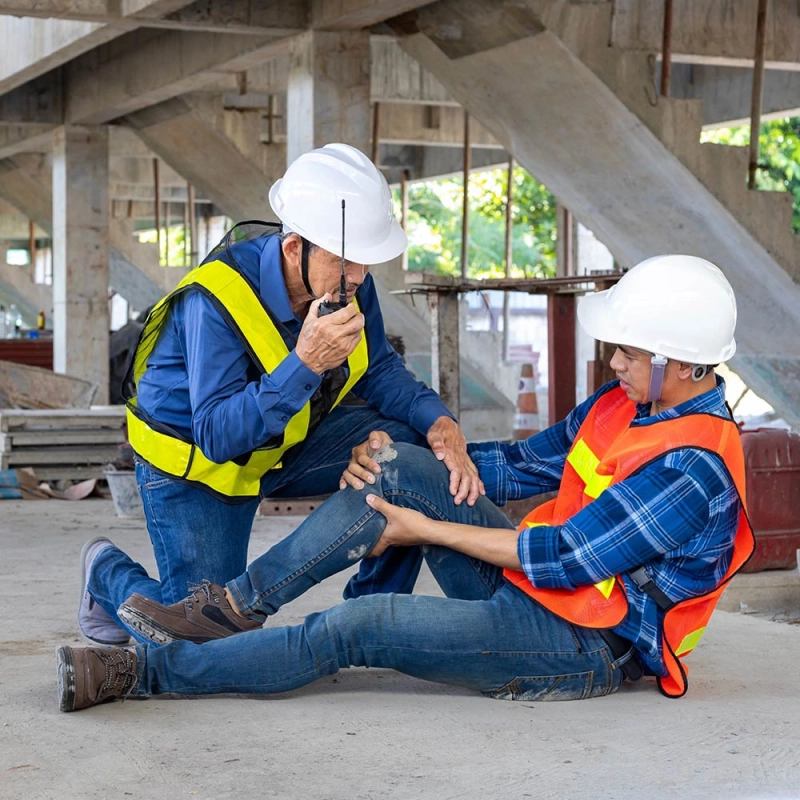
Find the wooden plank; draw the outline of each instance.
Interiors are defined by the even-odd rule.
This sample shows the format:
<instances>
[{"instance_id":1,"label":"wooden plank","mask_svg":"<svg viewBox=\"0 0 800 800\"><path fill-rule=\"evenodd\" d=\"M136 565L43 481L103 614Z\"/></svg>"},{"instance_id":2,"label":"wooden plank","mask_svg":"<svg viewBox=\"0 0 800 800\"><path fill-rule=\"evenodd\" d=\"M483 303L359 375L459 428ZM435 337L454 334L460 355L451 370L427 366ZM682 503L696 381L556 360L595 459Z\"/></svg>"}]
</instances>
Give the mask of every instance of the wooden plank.
<instances>
[{"instance_id":1,"label":"wooden plank","mask_svg":"<svg viewBox=\"0 0 800 800\"><path fill-rule=\"evenodd\" d=\"M119 444L126 442L126 432L121 428L58 430L32 430L23 429L0 434L0 452L9 452L24 447L34 446L39 448L51 446L70 445Z\"/></svg>"}]
</instances>

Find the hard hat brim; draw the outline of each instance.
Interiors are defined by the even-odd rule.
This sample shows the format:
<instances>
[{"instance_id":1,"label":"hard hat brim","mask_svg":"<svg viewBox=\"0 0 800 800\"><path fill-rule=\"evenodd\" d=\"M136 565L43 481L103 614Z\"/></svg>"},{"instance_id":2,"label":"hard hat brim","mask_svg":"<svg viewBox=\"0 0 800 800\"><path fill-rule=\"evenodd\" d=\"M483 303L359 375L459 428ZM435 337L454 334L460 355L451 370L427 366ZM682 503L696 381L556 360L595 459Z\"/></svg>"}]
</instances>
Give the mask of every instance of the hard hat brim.
<instances>
[{"instance_id":1,"label":"hard hat brim","mask_svg":"<svg viewBox=\"0 0 800 800\"><path fill-rule=\"evenodd\" d=\"M612 316L607 309L610 290L593 293L583 297L578 305L577 314L579 323L586 334L599 341L610 343L626 343L621 340L623 333L622 326L615 324Z\"/></svg>"}]
</instances>

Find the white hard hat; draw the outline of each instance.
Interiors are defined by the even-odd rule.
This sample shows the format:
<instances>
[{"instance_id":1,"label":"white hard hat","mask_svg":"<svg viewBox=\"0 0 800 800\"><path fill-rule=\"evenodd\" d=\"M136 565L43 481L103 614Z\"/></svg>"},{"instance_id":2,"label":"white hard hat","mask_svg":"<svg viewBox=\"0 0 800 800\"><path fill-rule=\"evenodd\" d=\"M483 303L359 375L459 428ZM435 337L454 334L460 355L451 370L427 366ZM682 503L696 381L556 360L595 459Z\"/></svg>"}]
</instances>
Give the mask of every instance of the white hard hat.
<instances>
[{"instance_id":1,"label":"white hard hat","mask_svg":"<svg viewBox=\"0 0 800 800\"><path fill-rule=\"evenodd\" d=\"M736 351L734 335L737 316L736 301L732 288L723 274L715 265L699 257L683 255L661 255L643 261L626 273L612 289L584 297L578 308L578 319L583 329L593 338L613 344L627 345L688 364L713 365L727 361Z\"/></svg>"},{"instance_id":2,"label":"white hard hat","mask_svg":"<svg viewBox=\"0 0 800 800\"><path fill-rule=\"evenodd\" d=\"M312 243L338 256L342 255L342 199L346 201L345 257L352 262L371 265L386 262L402 254L407 246L407 237L394 217L392 196L385 178L370 160L358 149L345 144L335 143L302 154L289 166L284 176L271 187L269 198L272 209L288 230L298 233Z\"/></svg>"}]
</instances>

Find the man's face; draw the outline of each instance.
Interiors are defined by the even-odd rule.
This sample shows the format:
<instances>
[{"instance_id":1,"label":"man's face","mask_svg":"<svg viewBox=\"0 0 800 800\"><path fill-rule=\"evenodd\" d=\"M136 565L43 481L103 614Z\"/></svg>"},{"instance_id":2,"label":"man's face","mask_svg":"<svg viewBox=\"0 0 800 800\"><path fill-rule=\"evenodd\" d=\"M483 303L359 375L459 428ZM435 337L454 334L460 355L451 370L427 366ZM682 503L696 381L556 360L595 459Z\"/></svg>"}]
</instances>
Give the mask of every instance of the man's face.
<instances>
[{"instance_id":1,"label":"man's face","mask_svg":"<svg viewBox=\"0 0 800 800\"><path fill-rule=\"evenodd\" d=\"M319 247L313 247L309 255L309 281L317 297L323 296L326 292L330 293L334 301L338 301L340 288L341 264L341 258ZM345 274L348 302L352 300L358 288L363 282L369 270L367 265L359 264L345 260Z\"/></svg>"},{"instance_id":2,"label":"man's face","mask_svg":"<svg viewBox=\"0 0 800 800\"><path fill-rule=\"evenodd\" d=\"M651 353L628 346L618 345L610 361L610 365L620 382L620 386L629 399L637 403L646 403L648 399L651 370Z\"/></svg>"}]
</instances>

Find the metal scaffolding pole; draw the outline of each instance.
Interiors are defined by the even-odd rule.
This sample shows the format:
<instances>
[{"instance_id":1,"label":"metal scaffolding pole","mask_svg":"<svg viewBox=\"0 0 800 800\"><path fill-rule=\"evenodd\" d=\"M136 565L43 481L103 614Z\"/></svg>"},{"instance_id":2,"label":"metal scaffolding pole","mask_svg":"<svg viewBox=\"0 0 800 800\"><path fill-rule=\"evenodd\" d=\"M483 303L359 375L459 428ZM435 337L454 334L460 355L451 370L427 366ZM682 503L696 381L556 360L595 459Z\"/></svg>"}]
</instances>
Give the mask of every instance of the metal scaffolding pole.
<instances>
[{"instance_id":1,"label":"metal scaffolding pole","mask_svg":"<svg viewBox=\"0 0 800 800\"><path fill-rule=\"evenodd\" d=\"M666 97L670 96L671 82L672 34L673 14L673 0L665 0L664 5L664 17L662 41L662 55L661 74L660 95Z\"/></svg>"},{"instance_id":2,"label":"metal scaffolding pole","mask_svg":"<svg viewBox=\"0 0 800 800\"><path fill-rule=\"evenodd\" d=\"M154 187L154 219L156 234L156 240L158 251L158 263L161 264L161 210L160 187L160 171L158 158L153 158L153 165Z\"/></svg>"},{"instance_id":3,"label":"metal scaffolding pole","mask_svg":"<svg viewBox=\"0 0 800 800\"><path fill-rule=\"evenodd\" d=\"M409 169L403 169L401 175L400 183L401 209L401 226L406 233L408 233L408 214L409 210L408 189L410 174ZM403 251L402 260L402 266L403 270L408 270L408 247Z\"/></svg>"},{"instance_id":4,"label":"metal scaffolding pole","mask_svg":"<svg viewBox=\"0 0 800 800\"><path fill-rule=\"evenodd\" d=\"M192 183L187 183L187 203L189 218L189 234L190 238L189 265L191 267L196 266L198 250L196 236L197 228L195 189Z\"/></svg>"},{"instance_id":5,"label":"metal scaffolding pole","mask_svg":"<svg viewBox=\"0 0 800 800\"><path fill-rule=\"evenodd\" d=\"M759 159L759 140L763 91L765 52L766 22L768 0L758 0L754 62L751 107L750 143L749 152L748 179L748 187L754 190L756 173Z\"/></svg>"},{"instance_id":6,"label":"metal scaffolding pole","mask_svg":"<svg viewBox=\"0 0 800 800\"><path fill-rule=\"evenodd\" d=\"M511 269L513 262L513 183L514 159L511 155L508 160L505 217L505 277L511 277ZM508 360L509 347L510 293L505 291L503 298L503 336L502 345L503 359Z\"/></svg>"},{"instance_id":7,"label":"metal scaffolding pole","mask_svg":"<svg viewBox=\"0 0 800 800\"><path fill-rule=\"evenodd\" d=\"M378 167L380 139L380 103L376 101L373 107L372 150L371 154L373 163Z\"/></svg>"},{"instance_id":8,"label":"metal scaffolding pole","mask_svg":"<svg viewBox=\"0 0 800 800\"><path fill-rule=\"evenodd\" d=\"M468 245L469 177L471 166L471 148L470 121L468 112L465 109L464 114L463 176L462 230L461 263L461 274L462 278L467 278L468 258Z\"/></svg>"}]
</instances>

